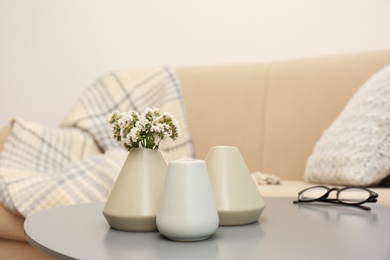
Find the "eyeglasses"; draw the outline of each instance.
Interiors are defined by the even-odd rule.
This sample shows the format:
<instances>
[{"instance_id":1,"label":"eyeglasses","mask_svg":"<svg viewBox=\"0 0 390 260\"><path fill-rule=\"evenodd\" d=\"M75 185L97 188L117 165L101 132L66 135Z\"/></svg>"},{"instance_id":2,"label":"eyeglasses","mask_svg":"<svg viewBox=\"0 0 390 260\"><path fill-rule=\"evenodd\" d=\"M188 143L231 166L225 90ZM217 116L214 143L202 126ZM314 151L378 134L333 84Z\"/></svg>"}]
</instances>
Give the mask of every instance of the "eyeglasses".
<instances>
[{"instance_id":1,"label":"eyeglasses","mask_svg":"<svg viewBox=\"0 0 390 260\"><path fill-rule=\"evenodd\" d=\"M363 209L367 210L371 210L371 208L360 205L367 202L377 202L378 194L368 189L360 187L331 188L324 186L315 186L303 190L298 193L298 200L293 202L295 203L320 202L334 203L352 206L357 206ZM336 198L328 198L329 194L333 191L337 191Z\"/></svg>"}]
</instances>

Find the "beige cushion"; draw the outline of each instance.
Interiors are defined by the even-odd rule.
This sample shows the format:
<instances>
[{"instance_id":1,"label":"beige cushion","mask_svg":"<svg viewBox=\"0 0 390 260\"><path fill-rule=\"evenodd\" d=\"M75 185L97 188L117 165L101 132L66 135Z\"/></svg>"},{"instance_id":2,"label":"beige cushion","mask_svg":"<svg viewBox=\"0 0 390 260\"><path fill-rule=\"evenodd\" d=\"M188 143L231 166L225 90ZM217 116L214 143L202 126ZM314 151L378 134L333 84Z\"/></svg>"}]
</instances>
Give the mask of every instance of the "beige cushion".
<instances>
[{"instance_id":1,"label":"beige cushion","mask_svg":"<svg viewBox=\"0 0 390 260\"><path fill-rule=\"evenodd\" d=\"M311 154L315 143L320 137L324 129L328 127L338 115L355 91L374 73L386 65L390 63L390 52L366 53L358 55L347 55L332 57L313 58L275 63L270 73L267 103L266 108L267 113L264 125L264 157L262 158L264 167L261 171L276 175L285 180L303 180L304 171L307 157Z\"/></svg>"},{"instance_id":2,"label":"beige cushion","mask_svg":"<svg viewBox=\"0 0 390 260\"><path fill-rule=\"evenodd\" d=\"M242 64L240 65L231 65L209 66L185 68L177 68L176 73L183 88L185 103L188 113L190 126L194 143L195 154L198 159L205 159L208 151L212 146L223 145L235 146L239 148L250 170L255 171L262 168L263 146L263 125L265 113L264 108L266 92L267 75L269 64Z\"/></svg>"},{"instance_id":3,"label":"beige cushion","mask_svg":"<svg viewBox=\"0 0 390 260\"><path fill-rule=\"evenodd\" d=\"M34 248L29 244L27 242L15 241L0 239L0 259L9 260L7 259L18 260L26 260L24 259L33 260L42 260L55 259Z\"/></svg>"},{"instance_id":4,"label":"beige cushion","mask_svg":"<svg viewBox=\"0 0 390 260\"><path fill-rule=\"evenodd\" d=\"M231 145L239 148L250 170L274 174L285 180L303 180L306 159L311 153L316 142L320 137L323 130L328 127L338 115L355 91L375 72L390 63L390 51L367 52L355 54L266 63L185 67L175 69L183 89L185 101L189 117L196 155L200 159L204 159L210 147L217 145Z\"/></svg>"},{"instance_id":5,"label":"beige cushion","mask_svg":"<svg viewBox=\"0 0 390 260\"><path fill-rule=\"evenodd\" d=\"M3 238L15 240L26 241L24 234L23 224L25 219L24 217L12 214L0 204L0 238Z\"/></svg>"},{"instance_id":6,"label":"beige cushion","mask_svg":"<svg viewBox=\"0 0 390 260\"><path fill-rule=\"evenodd\" d=\"M9 127L3 127L1 128L0 129L0 151L1 151L6 141L8 136L11 131L11 128Z\"/></svg>"}]
</instances>

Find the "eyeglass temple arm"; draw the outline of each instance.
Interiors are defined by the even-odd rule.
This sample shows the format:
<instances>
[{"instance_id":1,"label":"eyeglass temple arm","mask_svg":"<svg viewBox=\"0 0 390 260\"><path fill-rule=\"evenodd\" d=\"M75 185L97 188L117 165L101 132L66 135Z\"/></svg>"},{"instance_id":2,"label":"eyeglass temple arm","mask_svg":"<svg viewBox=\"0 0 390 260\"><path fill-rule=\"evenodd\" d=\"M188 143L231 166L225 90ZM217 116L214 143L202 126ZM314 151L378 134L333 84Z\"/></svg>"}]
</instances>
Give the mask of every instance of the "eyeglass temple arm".
<instances>
[{"instance_id":1,"label":"eyeglass temple arm","mask_svg":"<svg viewBox=\"0 0 390 260\"><path fill-rule=\"evenodd\" d=\"M338 200L334 199L321 199L323 200L319 200L317 201L331 203L335 204L339 204L344 205L357 207L365 210L371 210L371 208L366 206L364 206L360 204L353 204L343 203Z\"/></svg>"},{"instance_id":2,"label":"eyeglass temple arm","mask_svg":"<svg viewBox=\"0 0 390 260\"><path fill-rule=\"evenodd\" d=\"M366 210L371 210L371 208L369 207L358 204L354 204L342 203L339 201L335 199L323 199L319 200L315 200L319 202L324 202L329 203L343 205L357 207ZM295 204L300 203L310 203L312 202L308 202L296 200L292 202ZM311 201L314 202L316 201Z\"/></svg>"}]
</instances>

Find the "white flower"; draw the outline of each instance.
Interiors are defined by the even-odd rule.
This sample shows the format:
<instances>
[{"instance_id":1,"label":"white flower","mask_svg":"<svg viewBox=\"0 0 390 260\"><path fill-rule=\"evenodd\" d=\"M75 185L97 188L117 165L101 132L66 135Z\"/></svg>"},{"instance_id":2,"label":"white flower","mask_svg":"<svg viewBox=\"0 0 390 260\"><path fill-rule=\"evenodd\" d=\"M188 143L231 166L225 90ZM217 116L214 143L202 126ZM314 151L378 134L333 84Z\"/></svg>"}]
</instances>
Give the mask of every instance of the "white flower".
<instances>
[{"instance_id":1,"label":"white flower","mask_svg":"<svg viewBox=\"0 0 390 260\"><path fill-rule=\"evenodd\" d=\"M159 144L162 139L159 135L154 135L154 143L157 147Z\"/></svg>"},{"instance_id":2,"label":"white flower","mask_svg":"<svg viewBox=\"0 0 390 260\"><path fill-rule=\"evenodd\" d=\"M180 131L178 123L172 114L165 112L161 114L158 108L146 108L144 112L140 114L135 111L131 110L127 112L122 112L116 111L111 114L109 121L109 123L112 129L112 136L116 141L121 143L128 150L137 147L143 147L153 149L158 149L160 142L165 139L170 138L175 141L180 137Z\"/></svg>"},{"instance_id":3,"label":"white flower","mask_svg":"<svg viewBox=\"0 0 390 260\"><path fill-rule=\"evenodd\" d=\"M135 127L136 128L132 128L129 133L128 135L132 142L137 142L138 139L141 131L139 128Z\"/></svg>"}]
</instances>

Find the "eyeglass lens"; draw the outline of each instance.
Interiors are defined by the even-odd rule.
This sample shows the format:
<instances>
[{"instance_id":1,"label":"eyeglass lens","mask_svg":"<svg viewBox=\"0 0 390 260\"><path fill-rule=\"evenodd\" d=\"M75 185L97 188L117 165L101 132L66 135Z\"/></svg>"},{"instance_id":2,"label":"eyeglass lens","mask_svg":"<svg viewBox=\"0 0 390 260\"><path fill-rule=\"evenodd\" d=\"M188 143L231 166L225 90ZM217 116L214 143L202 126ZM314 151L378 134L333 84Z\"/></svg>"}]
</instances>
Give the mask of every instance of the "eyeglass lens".
<instances>
[{"instance_id":1,"label":"eyeglass lens","mask_svg":"<svg viewBox=\"0 0 390 260\"><path fill-rule=\"evenodd\" d=\"M354 188L349 188L341 191L339 194L338 200L344 203L349 204L353 204L365 202L370 196L370 192L364 189Z\"/></svg>"},{"instance_id":2,"label":"eyeglass lens","mask_svg":"<svg viewBox=\"0 0 390 260\"><path fill-rule=\"evenodd\" d=\"M314 200L320 198L325 195L328 191L328 189L324 187L312 187L312 188L305 190L300 194L299 199L303 201L307 201Z\"/></svg>"}]
</instances>

